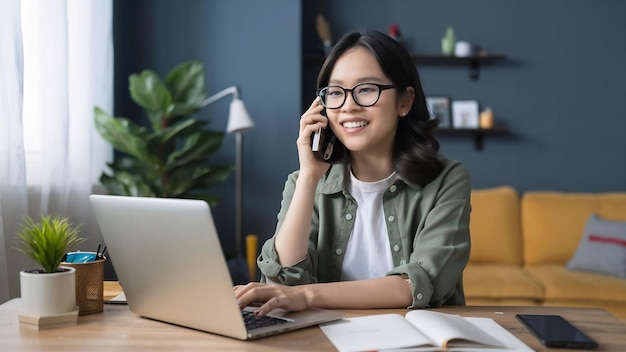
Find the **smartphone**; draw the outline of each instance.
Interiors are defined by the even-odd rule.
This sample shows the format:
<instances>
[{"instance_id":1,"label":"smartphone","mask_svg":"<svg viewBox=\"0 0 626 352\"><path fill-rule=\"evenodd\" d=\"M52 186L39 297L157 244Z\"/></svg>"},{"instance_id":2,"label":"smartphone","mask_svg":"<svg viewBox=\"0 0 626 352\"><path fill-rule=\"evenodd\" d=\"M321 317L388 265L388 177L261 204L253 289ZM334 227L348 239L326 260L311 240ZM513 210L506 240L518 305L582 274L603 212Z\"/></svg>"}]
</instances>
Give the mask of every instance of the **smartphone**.
<instances>
[{"instance_id":1,"label":"smartphone","mask_svg":"<svg viewBox=\"0 0 626 352\"><path fill-rule=\"evenodd\" d=\"M542 344L548 347L584 349L593 349L599 346L597 343L586 335L564 318L558 315L541 315L519 314L515 316L521 323L525 325L534 336L539 339Z\"/></svg>"},{"instance_id":2,"label":"smartphone","mask_svg":"<svg viewBox=\"0 0 626 352\"><path fill-rule=\"evenodd\" d=\"M333 150L336 138L329 124L325 129L321 129L311 135L311 147L314 154L317 159L321 161L325 161L331 163L335 161L335 158L333 158ZM324 108L320 115L327 116Z\"/></svg>"}]
</instances>

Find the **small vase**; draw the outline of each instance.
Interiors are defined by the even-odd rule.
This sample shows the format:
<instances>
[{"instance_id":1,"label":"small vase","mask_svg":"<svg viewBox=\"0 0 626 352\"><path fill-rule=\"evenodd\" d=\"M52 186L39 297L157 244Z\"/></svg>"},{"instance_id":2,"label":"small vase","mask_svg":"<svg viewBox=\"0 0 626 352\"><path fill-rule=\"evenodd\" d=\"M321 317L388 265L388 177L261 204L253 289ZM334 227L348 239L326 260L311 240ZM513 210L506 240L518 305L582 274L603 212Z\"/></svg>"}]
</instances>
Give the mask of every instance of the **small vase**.
<instances>
[{"instance_id":1,"label":"small vase","mask_svg":"<svg viewBox=\"0 0 626 352\"><path fill-rule=\"evenodd\" d=\"M21 314L25 315L42 317L62 314L71 312L76 309L75 280L75 268L59 267L59 271L52 273L45 273L33 270L20 272L21 308Z\"/></svg>"},{"instance_id":2,"label":"small vase","mask_svg":"<svg viewBox=\"0 0 626 352\"><path fill-rule=\"evenodd\" d=\"M454 31L452 27L448 27L445 35L442 39L442 54L446 56L451 56L454 54L455 46L455 42Z\"/></svg>"}]
</instances>

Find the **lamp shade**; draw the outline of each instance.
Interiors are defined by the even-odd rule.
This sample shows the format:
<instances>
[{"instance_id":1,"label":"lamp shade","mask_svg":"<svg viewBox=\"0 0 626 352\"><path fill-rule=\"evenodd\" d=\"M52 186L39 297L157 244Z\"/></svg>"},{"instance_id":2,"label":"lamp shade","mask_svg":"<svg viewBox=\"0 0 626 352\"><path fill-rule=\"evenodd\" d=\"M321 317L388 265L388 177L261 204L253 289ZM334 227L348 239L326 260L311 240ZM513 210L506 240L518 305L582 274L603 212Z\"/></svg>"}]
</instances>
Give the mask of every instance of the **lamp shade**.
<instances>
[{"instance_id":1,"label":"lamp shade","mask_svg":"<svg viewBox=\"0 0 626 352\"><path fill-rule=\"evenodd\" d=\"M230 105L230 109L226 133L238 133L243 132L253 127L254 127L254 123L250 117L248 112L242 100L235 96Z\"/></svg>"}]
</instances>

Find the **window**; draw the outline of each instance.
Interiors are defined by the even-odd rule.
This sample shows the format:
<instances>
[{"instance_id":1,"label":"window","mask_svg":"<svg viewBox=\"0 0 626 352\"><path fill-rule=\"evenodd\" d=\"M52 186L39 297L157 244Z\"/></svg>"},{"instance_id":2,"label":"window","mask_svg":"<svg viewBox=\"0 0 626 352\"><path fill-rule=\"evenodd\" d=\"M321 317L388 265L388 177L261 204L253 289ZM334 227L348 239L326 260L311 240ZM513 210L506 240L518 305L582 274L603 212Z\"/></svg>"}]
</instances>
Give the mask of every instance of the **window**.
<instances>
[{"instance_id":1,"label":"window","mask_svg":"<svg viewBox=\"0 0 626 352\"><path fill-rule=\"evenodd\" d=\"M40 9L34 1L21 1L21 15L23 46L24 68L24 84L22 120L27 180L27 184L34 185L41 183L41 175L43 170L42 143L41 132L42 134L41 113L41 100L40 63L41 49L40 39Z\"/></svg>"}]
</instances>

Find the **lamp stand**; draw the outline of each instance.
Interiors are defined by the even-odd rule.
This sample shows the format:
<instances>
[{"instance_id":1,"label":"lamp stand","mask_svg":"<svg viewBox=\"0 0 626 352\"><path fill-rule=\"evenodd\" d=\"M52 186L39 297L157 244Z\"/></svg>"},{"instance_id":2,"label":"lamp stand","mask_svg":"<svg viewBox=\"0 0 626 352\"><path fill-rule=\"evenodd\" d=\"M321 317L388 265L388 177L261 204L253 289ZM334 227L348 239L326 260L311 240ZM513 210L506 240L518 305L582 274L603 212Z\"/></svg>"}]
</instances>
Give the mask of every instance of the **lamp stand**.
<instances>
[{"instance_id":1,"label":"lamp stand","mask_svg":"<svg viewBox=\"0 0 626 352\"><path fill-rule=\"evenodd\" d=\"M236 136L236 195L235 205L236 209L235 218L236 223L235 226L235 237L236 253L241 255L242 227L242 212L243 202L242 198L243 178L243 134L237 131Z\"/></svg>"}]
</instances>

